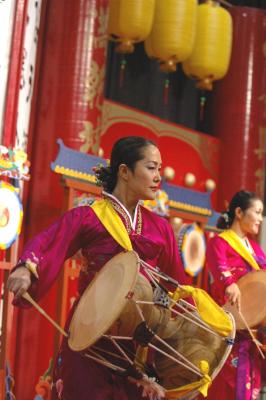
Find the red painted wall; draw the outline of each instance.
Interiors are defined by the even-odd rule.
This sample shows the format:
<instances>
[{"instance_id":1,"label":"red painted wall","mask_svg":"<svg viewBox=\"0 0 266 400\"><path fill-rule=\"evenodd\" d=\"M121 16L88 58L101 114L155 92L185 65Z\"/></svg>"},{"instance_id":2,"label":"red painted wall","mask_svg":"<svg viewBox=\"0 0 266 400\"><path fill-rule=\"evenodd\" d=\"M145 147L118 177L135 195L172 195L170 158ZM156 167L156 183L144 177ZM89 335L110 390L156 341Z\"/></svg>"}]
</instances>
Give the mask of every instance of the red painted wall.
<instances>
[{"instance_id":1,"label":"red painted wall","mask_svg":"<svg viewBox=\"0 0 266 400\"><path fill-rule=\"evenodd\" d=\"M206 180L212 178L218 185L219 161L219 149L220 143L218 139L208 135L188 129L182 126L165 121L151 115L123 105L109 101L105 101L106 117L103 131L101 139L101 147L104 151L104 157L109 158L113 143L120 137L132 135L138 135L146 137L155 141L158 145L162 154L163 168L170 165L175 171L175 176L171 183L181 186L185 186L184 178L186 173L190 172L194 174L196 178L196 182L192 189L202 191L206 191L205 184ZM216 207L217 189L215 189L212 196L213 207Z\"/></svg>"}]
</instances>

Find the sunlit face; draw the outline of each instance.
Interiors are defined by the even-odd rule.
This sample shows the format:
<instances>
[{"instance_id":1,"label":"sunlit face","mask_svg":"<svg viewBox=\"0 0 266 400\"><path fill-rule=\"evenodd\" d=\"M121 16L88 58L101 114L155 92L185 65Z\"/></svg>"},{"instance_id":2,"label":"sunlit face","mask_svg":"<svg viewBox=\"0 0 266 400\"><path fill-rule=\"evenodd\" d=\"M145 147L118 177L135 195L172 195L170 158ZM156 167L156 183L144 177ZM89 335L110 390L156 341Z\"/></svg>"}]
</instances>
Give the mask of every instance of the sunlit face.
<instances>
[{"instance_id":1,"label":"sunlit face","mask_svg":"<svg viewBox=\"0 0 266 400\"><path fill-rule=\"evenodd\" d=\"M258 233L260 225L263 219L263 204L261 200L257 199L251 202L251 206L243 212L244 211L239 211L239 222L241 230L246 234L256 235Z\"/></svg>"},{"instance_id":2,"label":"sunlit face","mask_svg":"<svg viewBox=\"0 0 266 400\"><path fill-rule=\"evenodd\" d=\"M146 200L151 200L155 199L156 193L159 187L161 179L160 173L162 162L160 153L157 147L153 145L147 145L143 150L143 159L136 162L135 167L133 172L128 169L127 184L127 188L132 198L134 198L137 200L141 199Z\"/></svg>"}]
</instances>

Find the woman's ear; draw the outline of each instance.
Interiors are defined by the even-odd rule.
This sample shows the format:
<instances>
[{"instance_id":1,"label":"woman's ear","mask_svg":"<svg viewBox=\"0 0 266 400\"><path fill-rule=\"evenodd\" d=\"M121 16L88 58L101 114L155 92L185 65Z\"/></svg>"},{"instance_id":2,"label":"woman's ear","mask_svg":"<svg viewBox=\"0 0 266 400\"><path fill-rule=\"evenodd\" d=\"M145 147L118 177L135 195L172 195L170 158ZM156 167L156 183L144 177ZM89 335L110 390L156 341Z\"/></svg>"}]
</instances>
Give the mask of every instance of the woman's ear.
<instances>
[{"instance_id":1,"label":"woman's ear","mask_svg":"<svg viewBox=\"0 0 266 400\"><path fill-rule=\"evenodd\" d=\"M120 164L118 170L118 176L122 179L127 181L128 177L128 168L126 164Z\"/></svg>"},{"instance_id":2,"label":"woman's ear","mask_svg":"<svg viewBox=\"0 0 266 400\"><path fill-rule=\"evenodd\" d=\"M236 207L235 212L235 217L239 219L242 217L243 213L242 209L240 207Z\"/></svg>"}]
</instances>

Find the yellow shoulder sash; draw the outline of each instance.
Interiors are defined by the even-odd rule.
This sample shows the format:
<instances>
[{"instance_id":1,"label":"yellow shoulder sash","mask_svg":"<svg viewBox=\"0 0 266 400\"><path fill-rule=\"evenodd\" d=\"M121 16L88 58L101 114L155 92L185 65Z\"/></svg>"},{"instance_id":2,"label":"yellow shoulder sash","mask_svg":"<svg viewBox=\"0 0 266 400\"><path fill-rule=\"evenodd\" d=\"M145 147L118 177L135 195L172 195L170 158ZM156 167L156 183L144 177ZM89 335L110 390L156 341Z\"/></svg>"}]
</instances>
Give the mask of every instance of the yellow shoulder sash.
<instances>
[{"instance_id":1,"label":"yellow shoulder sash","mask_svg":"<svg viewBox=\"0 0 266 400\"><path fill-rule=\"evenodd\" d=\"M112 204L106 199L102 199L93 203L91 207L101 222L113 238L125 249L129 251L132 250L132 245L127 231L121 219L117 213L112 206Z\"/></svg>"},{"instance_id":2,"label":"yellow shoulder sash","mask_svg":"<svg viewBox=\"0 0 266 400\"><path fill-rule=\"evenodd\" d=\"M233 230L229 229L219 234L220 238L221 237L246 261L251 265L253 269L257 270L261 269L260 268L253 256L249 251L245 245L243 243L239 237Z\"/></svg>"}]
</instances>

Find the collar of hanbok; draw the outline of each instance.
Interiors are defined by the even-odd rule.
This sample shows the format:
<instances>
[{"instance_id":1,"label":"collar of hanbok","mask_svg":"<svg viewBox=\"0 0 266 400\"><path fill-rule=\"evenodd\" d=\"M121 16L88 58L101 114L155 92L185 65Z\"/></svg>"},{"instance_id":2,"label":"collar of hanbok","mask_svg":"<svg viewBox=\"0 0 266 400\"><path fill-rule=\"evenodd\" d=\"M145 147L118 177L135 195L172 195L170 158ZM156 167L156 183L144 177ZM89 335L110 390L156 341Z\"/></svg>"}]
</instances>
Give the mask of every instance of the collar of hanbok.
<instances>
[{"instance_id":1,"label":"collar of hanbok","mask_svg":"<svg viewBox=\"0 0 266 400\"><path fill-rule=\"evenodd\" d=\"M259 270L260 268L252 254L244 244L240 238L232 229L228 229L219 234L219 236L223 238L244 260L255 270Z\"/></svg>"},{"instance_id":2,"label":"collar of hanbok","mask_svg":"<svg viewBox=\"0 0 266 400\"><path fill-rule=\"evenodd\" d=\"M132 250L132 246L131 241L129 235L131 231L135 226L140 217L139 203L137 205L134 214L133 222L128 211L118 199L114 196L103 191L104 199L94 202L91 206L97 216L106 229L110 234L124 249L128 250ZM139 226L139 222L137 225Z\"/></svg>"},{"instance_id":3,"label":"collar of hanbok","mask_svg":"<svg viewBox=\"0 0 266 400\"><path fill-rule=\"evenodd\" d=\"M135 210L133 221L132 220L128 212L115 196L111 195L108 193L104 193L104 198L93 203L91 207L105 228L117 243L123 248L129 251L133 248L142 258L151 260L157 257L161 250L160 243L153 237L147 237L147 235L143 235L142 228L143 221L141 205L138 203ZM132 221L134 226L132 228ZM131 229L135 227L135 230Z\"/></svg>"},{"instance_id":4,"label":"collar of hanbok","mask_svg":"<svg viewBox=\"0 0 266 400\"><path fill-rule=\"evenodd\" d=\"M113 195L107 192L103 191L103 195L104 199L106 199L111 203L113 207L122 219L125 224L127 230L129 234L130 234L132 230L139 234L141 233L141 217L140 202L138 202L135 208L133 218L133 220L130 214L124 205Z\"/></svg>"}]
</instances>

